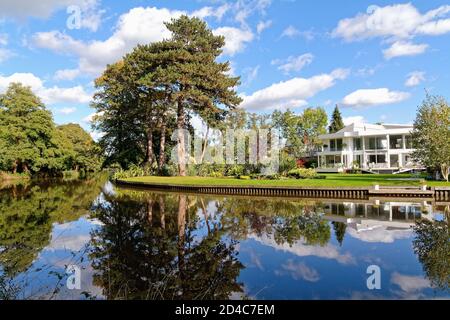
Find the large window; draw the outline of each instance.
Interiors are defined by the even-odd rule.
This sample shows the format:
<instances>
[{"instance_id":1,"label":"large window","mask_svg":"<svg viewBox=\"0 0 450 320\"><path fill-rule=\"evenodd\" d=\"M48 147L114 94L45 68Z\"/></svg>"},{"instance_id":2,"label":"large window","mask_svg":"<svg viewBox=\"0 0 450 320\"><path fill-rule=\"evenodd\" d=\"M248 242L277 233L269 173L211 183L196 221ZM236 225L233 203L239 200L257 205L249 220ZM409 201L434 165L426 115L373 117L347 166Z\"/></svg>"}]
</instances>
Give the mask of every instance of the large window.
<instances>
[{"instance_id":1,"label":"large window","mask_svg":"<svg viewBox=\"0 0 450 320\"><path fill-rule=\"evenodd\" d=\"M342 151L343 146L343 142L342 139L334 139L330 140L330 150L333 151Z\"/></svg>"},{"instance_id":2,"label":"large window","mask_svg":"<svg viewBox=\"0 0 450 320\"><path fill-rule=\"evenodd\" d=\"M390 164L392 168L398 168L399 166L399 155L390 155Z\"/></svg>"},{"instance_id":3,"label":"large window","mask_svg":"<svg viewBox=\"0 0 450 320\"><path fill-rule=\"evenodd\" d=\"M354 138L353 141L353 150L358 151L358 150L362 150L362 139L360 138Z\"/></svg>"},{"instance_id":4,"label":"large window","mask_svg":"<svg viewBox=\"0 0 450 320\"><path fill-rule=\"evenodd\" d=\"M394 135L396 136L390 136L390 149L402 149L403 147L403 140L402 136Z\"/></svg>"},{"instance_id":5,"label":"large window","mask_svg":"<svg viewBox=\"0 0 450 320\"><path fill-rule=\"evenodd\" d=\"M373 163L377 164L382 163L386 163L386 156L384 155L369 155L369 163Z\"/></svg>"},{"instance_id":6,"label":"large window","mask_svg":"<svg viewBox=\"0 0 450 320\"><path fill-rule=\"evenodd\" d=\"M366 138L366 149L371 150L380 150L387 149L387 139L384 137L369 137L371 138Z\"/></svg>"}]
</instances>

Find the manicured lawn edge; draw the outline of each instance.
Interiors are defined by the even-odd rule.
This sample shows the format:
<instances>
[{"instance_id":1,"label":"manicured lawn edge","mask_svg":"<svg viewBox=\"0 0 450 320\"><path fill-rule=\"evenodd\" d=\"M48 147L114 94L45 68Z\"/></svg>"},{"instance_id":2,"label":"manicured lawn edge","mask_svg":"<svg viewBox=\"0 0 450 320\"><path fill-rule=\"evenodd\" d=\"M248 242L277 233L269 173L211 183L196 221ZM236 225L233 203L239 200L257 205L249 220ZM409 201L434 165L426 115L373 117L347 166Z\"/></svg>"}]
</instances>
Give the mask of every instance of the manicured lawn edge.
<instances>
[{"instance_id":1,"label":"manicured lawn edge","mask_svg":"<svg viewBox=\"0 0 450 320\"><path fill-rule=\"evenodd\" d=\"M332 189L338 189L344 187L354 189L362 189L373 188L373 185L405 187L418 186L422 185L421 180L388 180L391 179L402 179L406 176L390 175L339 175L329 174L326 179L309 179L269 180L243 180L232 178L187 177L162 177L152 176L121 179L117 181L128 185L147 186L166 186L170 185L175 186L206 187L262 187L285 188L309 188ZM424 183L429 186L450 186L450 183L430 181Z\"/></svg>"}]
</instances>

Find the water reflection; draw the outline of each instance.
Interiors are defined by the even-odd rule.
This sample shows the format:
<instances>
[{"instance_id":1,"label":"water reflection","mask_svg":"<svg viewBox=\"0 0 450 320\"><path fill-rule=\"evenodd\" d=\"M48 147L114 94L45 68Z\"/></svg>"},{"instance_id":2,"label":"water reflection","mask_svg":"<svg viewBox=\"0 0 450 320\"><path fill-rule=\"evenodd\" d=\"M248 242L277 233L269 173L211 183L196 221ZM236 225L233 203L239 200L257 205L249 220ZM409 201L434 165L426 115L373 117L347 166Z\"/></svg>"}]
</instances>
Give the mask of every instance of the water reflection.
<instances>
[{"instance_id":1,"label":"water reflection","mask_svg":"<svg viewBox=\"0 0 450 320\"><path fill-rule=\"evenodd\" d=\"M320 299L414 298L449 297L449 245L448 226L450 206L421 202L366 201L334 202L303 199L274 199L176 194L116 188L100 179L77 182L9 187L0 193L0 298L131 299ZM67 290L65 268L69 264L76 264L82 268L82 290ZM371 291L366 288L366 267L372 264L380 265L383 273L381 290Z\"/></svg>"}]
</instances>

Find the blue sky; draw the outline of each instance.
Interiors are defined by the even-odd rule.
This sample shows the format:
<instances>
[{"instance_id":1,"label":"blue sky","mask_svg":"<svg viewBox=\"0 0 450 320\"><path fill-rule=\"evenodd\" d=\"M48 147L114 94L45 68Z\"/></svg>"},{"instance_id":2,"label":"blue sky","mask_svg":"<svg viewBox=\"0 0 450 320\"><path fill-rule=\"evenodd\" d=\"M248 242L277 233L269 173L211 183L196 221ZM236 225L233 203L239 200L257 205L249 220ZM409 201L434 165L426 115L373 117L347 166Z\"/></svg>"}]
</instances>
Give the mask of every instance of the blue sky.
<instances>
[{"instance_id":1,"label":"blue sky","mask_svg":"<svg viewBox=\"0 0 450 320\"><path fill-rule=\"evenodd\" d=\"M183 13L204 18L213 31L226 37L226 47L220 59L231 61L233 74L242 76L242 85L237 89L244 100L242 107L252 111L263 113L288 107L299 112L307 106L323 106L330 114L335 104L339 104L347 122L356 121L399 123L412 123L416 109L425 95L425 90L449 98L450 68L450 6L448 2L435 0L403 2L384 1L286 0L250 0L222 1L218 0L176 1L40 0L2 0L0 4L0 93L12 81L20 81L31 86L52 111L57 123L77 122L89 130L89 117L94 111L88 107L93 91L92 83L108 63L116 61L137 44L157 41L168 36L162 22Z\"/></svg>"}]
</instances>

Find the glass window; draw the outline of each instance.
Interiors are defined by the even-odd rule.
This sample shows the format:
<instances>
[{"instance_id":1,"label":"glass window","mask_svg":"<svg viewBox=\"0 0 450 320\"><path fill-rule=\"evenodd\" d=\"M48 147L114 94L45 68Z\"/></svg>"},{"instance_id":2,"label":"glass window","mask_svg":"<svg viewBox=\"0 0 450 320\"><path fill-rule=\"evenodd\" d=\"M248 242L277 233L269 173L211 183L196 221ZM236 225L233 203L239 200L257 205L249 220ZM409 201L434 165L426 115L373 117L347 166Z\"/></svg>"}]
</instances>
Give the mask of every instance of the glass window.
<instances>
[{"instance_id":1,"label":"glass window","mask_svg":"<svg viewBox=\"0 0 450 320\"><path fill-rule=\"evenodd\" d=\"M369 163L376 163L376 155L369 155Z\"/></svg>"},{"instance_id":2,"label":"glass window","mask_svg":"<svg viewBox=\"0 0 450 320\"><path fill-rule=\"evenodd\" d=\"M402 149L403 147L403 141L402 136L390 136L390 149Z\"/></svg>"},{"instance_id":3,"label":"glass window","mask_svg":"<svg viewBox=\"0 0 450 320\"><path fill-rule=\"evenodd\" d=\"M390 155L390 163L391 167L395 168L399 167L399 156L397 155Z\"/></svg>"},{"instance_id":4,"label":"glass window","mask_svg":"<svg viewBox=\"0 0 450 320\"><path fill-rule=\"evenodd\" d=\"M367 140L368 144L367 142L368 148L370 150L375 150L376 148L376 139L374 138L368 138Z\"/></svg>"},{"instance_id":5,"label":"glass window","mask_svg":"<svg viewBox=\"0 0 450 320\"><path fill-rule=\"evenodd\" d=\"M386 156L384 155L377 155L377 163L386 163Z\"/></svg>"},{"instance_id":6,"label":"glass window","mask_svg":"<svg viewBox=\"0 0 450 320\"><path fill-rule=\"evenodd\" d=\"M376 143L377 147L378 150L383 149L387 149L387 139L385 138L380 138L382 137L378 138L377 139Z\"/></svg>"},{"instance_id":7,"label":"glass window","mask_svg":"<svg viewBox=\"0 0 450 320\"><path fill-rule=\"evenodd\" d=\"M362 142L361 138L354 138L353 141L353 149L356 150L362 150Z\"/></svg>"},{"instance_id":8,"label":"glass window","mask_svg":"<svg viewBox=\"0 0 450 320\"><path fill-rule=\"evenodd\" d=\"M342 151L343 147L343 140L341 139L337 139L336 141L337 151Z\"/></svg>"},{"instance_id":9,"label":"glass window","mask_svg":"<svg viewBox=\"0 0 450 320\"><path fill-rule=\"evenodd\" d=\"M330 140L330 150L333 151L336 149L336 141L334 140Z\"/></svg>"}]
</instances>

